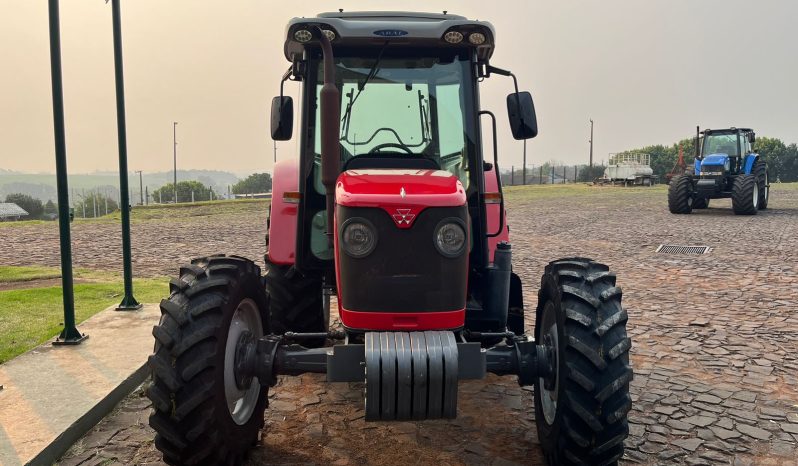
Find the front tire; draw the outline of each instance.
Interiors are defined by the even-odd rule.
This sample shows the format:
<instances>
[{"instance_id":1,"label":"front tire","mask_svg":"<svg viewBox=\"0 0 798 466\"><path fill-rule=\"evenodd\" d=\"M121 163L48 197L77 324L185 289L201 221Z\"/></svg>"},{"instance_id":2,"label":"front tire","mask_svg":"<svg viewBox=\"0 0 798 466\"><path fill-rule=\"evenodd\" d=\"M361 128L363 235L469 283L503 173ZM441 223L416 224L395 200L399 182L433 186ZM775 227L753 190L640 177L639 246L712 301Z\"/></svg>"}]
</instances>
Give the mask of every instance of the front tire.
<instances>
[{"instance_id":1,"label":"front tire","mask_svg":"<svg viewBox=\"0 0 798 466\"><path fill-rule=\"evenodd\" d=\"M668 195L668 204L670 212L674 214L690 214L693 208L692 181L692 177L685 175L680 175L673 178L669 186Z\"/></svg>"},{"instance_id":2,"label":"front tire","mask_svg":"<svg viewBox=\"0 0 798 466\"><path fill-rule=\"evenodd\" d=\"M170 297L161 302L161 320L154 328L155 348L148 361L153 380L146 393L154 405L149 424L156 432L155 445L163 454L164 462L174 465L188 464L193 465L239 464L256 441L264 422L264 414L267 404L267 388L261 386L255 377L243 388L236 384L234 371L235 351L240 334L247 330L257 338L267 333L265 314L267 303L261 284L259 267L249 260L238 257L215 256L193 260L191 265L180 268L180 278L170 281Z\"/></svg>"},{"instance_id":3,"label":"front tire","mask_svg":"<svg viewBox=\"0 0 798 466\"><path fill-rule=\"evenodd\" d=\"M767 209L769 198L769 176L767 170L767 165L764 160L758 159L753 168L753 174L756 176L759 190L757 209L762 210Z\"/></svg>"},{"instance_id":4,"label":"front tire","mask_svg":"<svg viewBox=\"0 0 798 466\"><path fill-rule=\"evenodd\" d=\"M710 200L707 198L702 197L700 198L696 198L693 204L692 208L695 209L704 209L708 208Z\"/></svg>"},{"instance_id":5,"label":"front tire","mask_svg":"<svg viewBox=\"0 0 798 466\"><path fill-rule=\"evenodd\" d=\"M629 363L631 341L626 332L627 315L621 306L621 290L615 286L615 275L604 265L585 258L561 259L551 263L545 269L539 296L534 337L539 344L549 345L553 348L555 374L547 380L538 377L535 383L535 415L539 439L547 460L551 465L590 464L614 464L623 456L624 448L623 443L629 432L627 416L631 406L629 384L632 379L632 370Z\"/></svg>"},{"instance_id":6,"label":"front tire","mask_svg":"<svg viewBox=\"0 0 798 466\"><path fill-rule=\"evenodd\" d=\"M735 178L732 191L732 204L734 213L738 215L756 215L759 202L759 188L756 175L740 175Z\"/></svg>"}]
</instances>

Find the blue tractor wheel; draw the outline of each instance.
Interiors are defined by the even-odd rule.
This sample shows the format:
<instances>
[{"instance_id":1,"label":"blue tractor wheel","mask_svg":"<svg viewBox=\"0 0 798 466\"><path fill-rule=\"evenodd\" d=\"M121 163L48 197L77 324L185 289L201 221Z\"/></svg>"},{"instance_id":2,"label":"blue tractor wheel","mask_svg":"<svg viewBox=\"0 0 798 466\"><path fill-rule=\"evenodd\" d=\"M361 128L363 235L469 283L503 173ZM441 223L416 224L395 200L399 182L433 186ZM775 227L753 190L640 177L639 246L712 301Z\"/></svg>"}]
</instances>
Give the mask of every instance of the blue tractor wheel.
<instances>
[{"instance_id":1,"label":"blue tractor wheel","mask_svg":"<svg viewBox=\"0 0 798 466\"><path fill-rule=\"evenodd\" d=\"M693 186L692 177L688 175L681 175L673 178L669 186L668 199L668 204L670 212L676 214L691 214L693 207Z\"/></svg>"},{"instance_id":2,"label":"blue tractor wheel","mask_svg":"<svg viewBox=\"0 0 798 466\"><path fill-rule=\"evenodd\" d=\"M735 178L732 193L732 204L734 213L738 215L756 215L759 202L759 186L756 175L740 175Z\"/></svg>"},{"instance_id":3,"label":"blue tractor wheel","mask_svg":"<svg viewBox=\"0 0 798 466\"><path fill-rule=\"evenodd\" d=\"M758 159L754 165L752 173L756 176L759 190L758 197L758 204L757 208L764 211L767 207L769 198L769 179L767 169L767 165L764 160Z\"/></svg>"}]
</instances>

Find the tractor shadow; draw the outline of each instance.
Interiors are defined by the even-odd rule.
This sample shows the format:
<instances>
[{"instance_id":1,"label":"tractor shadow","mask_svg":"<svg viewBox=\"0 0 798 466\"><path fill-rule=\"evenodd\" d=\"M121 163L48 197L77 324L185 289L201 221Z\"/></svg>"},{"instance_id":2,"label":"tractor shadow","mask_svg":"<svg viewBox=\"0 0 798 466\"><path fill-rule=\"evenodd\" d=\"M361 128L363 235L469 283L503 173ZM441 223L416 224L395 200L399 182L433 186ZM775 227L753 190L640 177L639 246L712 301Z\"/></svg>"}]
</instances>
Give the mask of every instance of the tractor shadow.
<instances>
[{"instance_id":1,"label":"tractor shadow","mask_svg":"<svg viewBox=\"0 0 798 466\"><path fill-rule=\"evenodd\" d=\"M529 465L545 464L537 441L532 392L519 387L514 379L490 375L484 380L460 382L458 396L458 418L451 420L434 420L419 422L364 422L363 383L326 383L323 376L309 374L301 377L282 378L270 392L270 406L266 415L266 425L261 443L252 453L247 464L319 465L324 464L373 464L388 465L489 464L500 459L513 463Z\"/></svg>"}]
</instances>

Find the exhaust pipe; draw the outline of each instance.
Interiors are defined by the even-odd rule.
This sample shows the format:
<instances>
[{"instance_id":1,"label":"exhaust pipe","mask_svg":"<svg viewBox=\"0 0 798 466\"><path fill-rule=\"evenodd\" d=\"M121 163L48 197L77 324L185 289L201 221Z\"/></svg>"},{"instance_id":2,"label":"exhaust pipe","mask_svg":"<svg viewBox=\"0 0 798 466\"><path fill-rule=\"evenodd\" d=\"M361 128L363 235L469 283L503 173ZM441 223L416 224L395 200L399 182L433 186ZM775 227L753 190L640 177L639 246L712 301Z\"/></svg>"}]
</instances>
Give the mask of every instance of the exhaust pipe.
<instances>
[{"instance_id":1,"label":"exhaust pipe","mask_svg":"<svg viewBox=\"0 0 798 466\"><path fill-rule=\"evenodd\" d=\"M324 83L320 92L321 138L321 177L322 183L325 187L327 215L327 232L328 240L332 242L334 227L334 201L335 184L340 171L340 148L339 144L340 124L340 92L335 84L335 64L330 41L321 29L317 27L317 34L321 47L323 55Z\"/></svg>"}]
</instances>

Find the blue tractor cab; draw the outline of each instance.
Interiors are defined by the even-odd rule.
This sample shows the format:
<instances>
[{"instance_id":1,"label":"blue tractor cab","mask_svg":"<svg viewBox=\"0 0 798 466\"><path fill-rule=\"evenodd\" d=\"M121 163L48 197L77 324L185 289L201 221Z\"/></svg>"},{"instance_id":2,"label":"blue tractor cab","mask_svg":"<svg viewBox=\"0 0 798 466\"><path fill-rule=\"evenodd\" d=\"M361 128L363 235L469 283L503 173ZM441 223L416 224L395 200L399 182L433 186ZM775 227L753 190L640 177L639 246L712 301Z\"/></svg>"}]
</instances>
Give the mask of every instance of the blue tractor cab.
<instances>
[{"instance_id":1,"label":"blue tractor cab","mask_svg":"<svg viewBox=\"0 0 798 466\"><path fill-rule=\"evenodd\" d=\"M740 215L752 215L767 207L769 194L769 185L767 165L764 159L754 151L755 133L751 128L733 128L697 131L696 136L696 154L692 173L688 173L674 178L669 187L668 201L670 212L677 214L689 214L694 209L703 209L708 207L710 199L731 198L734 213Z\"/></svg>"}]
</instances>

